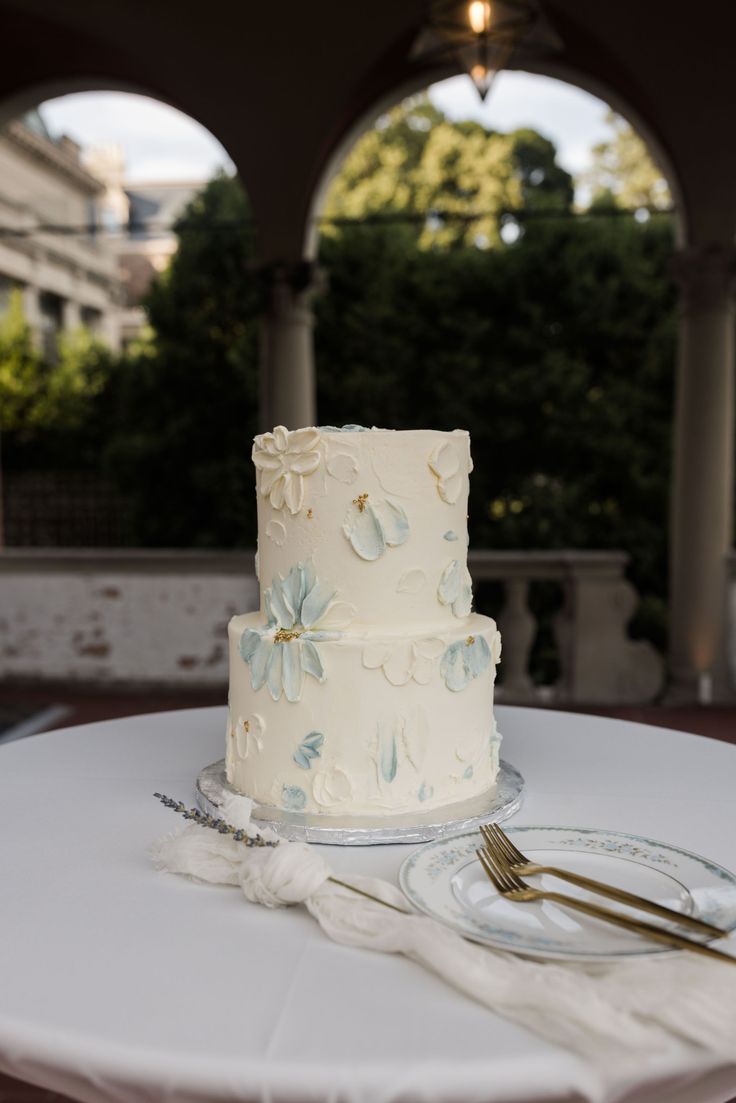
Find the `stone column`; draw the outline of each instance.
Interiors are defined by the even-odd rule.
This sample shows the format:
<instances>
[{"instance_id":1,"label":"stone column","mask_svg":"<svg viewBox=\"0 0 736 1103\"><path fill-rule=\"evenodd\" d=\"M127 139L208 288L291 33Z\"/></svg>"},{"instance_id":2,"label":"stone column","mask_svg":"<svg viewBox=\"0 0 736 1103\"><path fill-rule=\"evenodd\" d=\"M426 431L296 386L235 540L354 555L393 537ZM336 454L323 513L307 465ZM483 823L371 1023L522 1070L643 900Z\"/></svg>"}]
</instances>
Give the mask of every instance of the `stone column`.
<instances>
[{"instance_id":1,"label":"stone column","mask_svg":"<svg viewBox=\"0 0 736 1103\"><path fill-rule=\"evenodd\" d=\"M316 404L311 300L317 285L317 267L308 261L293 264L277 263L268 266L261 271L264 294L264 307L262 319L260 431L268 431L280 423L291 429L315 424Z\"/></svg>"},{"instance_id":2,"label":"stone column","mask_svg":"<svg viewBox=\"0 0 736 1103\"><path fill-rule=\"evenodd\" d=\"M91 327L94 335L102 340L112 352L119 353L122 347L122 308L115 302L109 300L107 306L99 312L99 317Z\"/></svg>"},{"instance_id":3,"label":"stone column","mask_svg":"<svg viewBox=\"0 0 736 1103\"><path fill-rule=\"evenodd\" d=\"M81 308L78 301L71 299L65 299L62 308L62 313L63 329L68 332L78 329L81 325Z\"/></svg>"},{"instance_id":4,"label":"stone column","mask_svg":"<svg viewBox=\"0 0 736 1103\"><path fill-rule=\"evenodd\" d=\"M733 538L734 361L734 330L733 297L734 252L731 246L716 244L685 250L675 258L674 274L681 288L679 342L675 397L674 458L671 509L670 576L670 697L678 701L722 697L729 692L725 658L727 623L727 557Z\"/></svg>"}]
</instances>

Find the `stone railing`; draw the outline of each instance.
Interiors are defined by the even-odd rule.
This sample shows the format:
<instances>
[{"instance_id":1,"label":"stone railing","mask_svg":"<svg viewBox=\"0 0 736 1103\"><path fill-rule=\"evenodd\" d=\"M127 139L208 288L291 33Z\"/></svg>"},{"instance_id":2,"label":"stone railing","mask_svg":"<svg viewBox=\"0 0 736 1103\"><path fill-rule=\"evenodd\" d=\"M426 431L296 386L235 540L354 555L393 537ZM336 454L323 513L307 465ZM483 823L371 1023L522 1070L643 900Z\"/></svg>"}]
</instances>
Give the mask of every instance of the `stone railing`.
<instances>
[{"instance_id":1,"label":"stone railing","mask_svg":"<svg viewBox=\"0 0 736 1103\"><path fill-rule=\"evenodd\" d=\"M570 551L495 552L482 550L469 553L469 565L475 584L485 580L499 581L504 584L505 602L497 617L503 644L502 666L503 677L497 693L500 700L520 702L549 701L580 704L644 703L656 699L664 685L664 663L650 643L628 639L626 628L637 606L637 592L623 575L629 558L624 552ZM554 686L536 687L529 676L529 657L538 626L528 606L529 584L539 581L559 582L563 593L562 607L553 620L560 675Z\"/></svg>"},{"instance_id":2,"label":"stone railing","mask_svg":"<svg viewBox=\"0 0 736 1103\"><path fill-rule=\"evenodd\" d=\"M0 679L152 685L218 685L227 682L227 620L235 613L258 608L258 591L251 552L63 550L7 549L0 553ZM573 703L636 703L652 700L662 687L663 662L649 644L628 639L625 628L636 606L636 593L624 577L627 556L613 552L474 552L470 555L470 569L476 583L491 579L505 585L505 605L497 617L503 638L503 677L498 696L505 701L549 701ZM528 672L529 655L538 628L527 604L530 583L550 579L561 585L565 601L553 624L561 675L555 687L534 687Z\"/></svg>"},{"instance_id":3,"label":"stone railing","mask_svg":"<svg viewBox=\"0 0 736 1103\"><path fill-rule=\"evenodd\" d=\"M258 608L258 587L253 572L253 552L216 552L124 550L61 550L7 549L0 552L0 679L128 685L185 686L225 685L228 677L227 622L233 614Z\"/></svg>"}]
</instances>

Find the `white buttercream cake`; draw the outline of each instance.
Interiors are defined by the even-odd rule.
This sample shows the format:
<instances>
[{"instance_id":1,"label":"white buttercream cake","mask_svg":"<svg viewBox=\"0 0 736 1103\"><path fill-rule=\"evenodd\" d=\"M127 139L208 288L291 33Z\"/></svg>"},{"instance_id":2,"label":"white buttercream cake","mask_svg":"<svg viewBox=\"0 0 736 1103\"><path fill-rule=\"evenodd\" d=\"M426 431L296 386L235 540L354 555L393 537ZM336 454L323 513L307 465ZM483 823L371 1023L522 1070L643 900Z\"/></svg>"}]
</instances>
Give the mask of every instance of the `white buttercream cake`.
<instances>
[{"instance_id":1,"label":"white buttercream cake","mask_svg":"<svg viewBox=\"0 0 736 1103\"><path fill-rule=\"evenodd\" d=\"M296 812L345 816L379 816L428 810L471 798L492 788L498 769L499 739L493 717L493 688L501 641L494 620L471 612L472 590L467 565L467 506L471 458L468 432L394 431L356 426L286 429L281 426L255 438L253 450L257 487L259 548L256 561L261 593L261 611L234 617L229 624L230 682L226 767L230 785L260 803Z\"/></svg>"}]
</instances>

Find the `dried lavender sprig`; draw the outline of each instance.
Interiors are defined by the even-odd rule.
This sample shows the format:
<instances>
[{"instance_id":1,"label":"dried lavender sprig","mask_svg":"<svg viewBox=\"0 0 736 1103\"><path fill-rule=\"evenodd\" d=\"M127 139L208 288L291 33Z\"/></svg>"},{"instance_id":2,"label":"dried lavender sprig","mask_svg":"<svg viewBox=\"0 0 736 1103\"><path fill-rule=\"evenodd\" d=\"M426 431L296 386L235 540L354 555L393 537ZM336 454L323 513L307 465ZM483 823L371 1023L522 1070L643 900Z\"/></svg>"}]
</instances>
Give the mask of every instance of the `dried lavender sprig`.
<instances>
[{"instance_id":1,"label":"dried lavender sprig","mask_svg":"<svg viewBox=\"0 0 736 1103\"><path fill-rule=\"evenodd\" d=\"M159 793L152 794L165 806L182 815L186 819L205 827L211 828L223 835L231 835L235 841L242 842L249 847L275 847L279 841L269 841L259 834L249 835L242 829L237 829L228 824L224 820L199 811L195 808L187 808L184 803Z\"/></svg>"},{"instance_id":2,"label":"dried lavender sprig","mask_svg":"<svg viewBox=\"0 0 736 1103\"><path fill-rule=\"evenodd\" d=\"M152 794L165 806L179 813L185 818L203 826L215 829L218 833L231 835L235 841L243 842L247 847L274 847L278 845L279 840L269 841L257 834L253 836L247 835L244 830L234 828L221 819L217 819L194 808L187 809L183 802L178 801L159 793ZM330 875L327 880L395 911L406 914L406 910L388 902L360 888L338 879Z\"/></svg>"}]
</instances>

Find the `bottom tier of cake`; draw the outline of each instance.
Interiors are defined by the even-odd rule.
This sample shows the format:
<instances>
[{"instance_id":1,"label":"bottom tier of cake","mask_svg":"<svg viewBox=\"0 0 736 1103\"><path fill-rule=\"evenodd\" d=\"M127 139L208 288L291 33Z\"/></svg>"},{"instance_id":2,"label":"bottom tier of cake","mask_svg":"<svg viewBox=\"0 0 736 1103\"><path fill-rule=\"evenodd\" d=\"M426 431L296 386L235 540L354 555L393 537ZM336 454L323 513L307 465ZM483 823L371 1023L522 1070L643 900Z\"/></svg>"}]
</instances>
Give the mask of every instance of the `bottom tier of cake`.
<instances>
[{"instance_id":1,"label":"bottom tier of cake","mask_svg":"<svg viewBox=\"0 0 736 1103\"><path fill-rule=\"evenodd\" d=\"M399 636L354 631L341 633L286 631L265 626L259 613L235 616L230 623L230 685L226 753L227 778L231 785L260 803L292 811L344 816L378 815L426 810L466 800L491 788L498 769L499 738L493 717L493 688L501 638L492 619L475 614L459 621L453 631Z\"/></svg>"}]
</instances>

